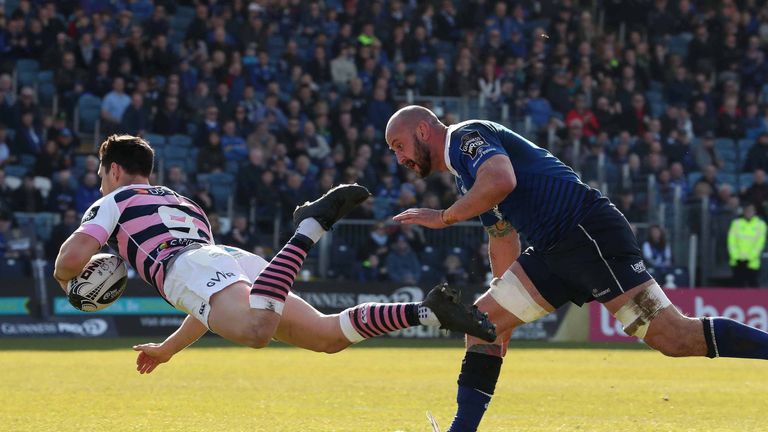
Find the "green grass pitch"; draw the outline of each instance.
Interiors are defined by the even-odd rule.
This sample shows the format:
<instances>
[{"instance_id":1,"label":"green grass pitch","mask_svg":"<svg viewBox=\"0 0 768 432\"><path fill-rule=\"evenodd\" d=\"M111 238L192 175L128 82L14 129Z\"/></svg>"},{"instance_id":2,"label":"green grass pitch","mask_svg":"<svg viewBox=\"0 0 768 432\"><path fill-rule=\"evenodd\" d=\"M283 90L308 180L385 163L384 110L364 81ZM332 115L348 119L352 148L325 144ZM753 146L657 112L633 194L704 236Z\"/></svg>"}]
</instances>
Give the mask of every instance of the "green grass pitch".
<instances>
[{"instance_id":1,"label":"green grass pitch","mask_svg":"<svg viewBox=\"0 0 768 432\"><path fill-rule=\"evenodd\" d=\"M377 341L365 343L335 355L318 354L278 345L259 351L235 347L211 338L199 342L148 376L135 373L135 353L129 347L138 340L0 340L0 431L166 431L430 431L424 412L431 409L445 431L455 409L455 382L463 352L459 341ZM618 349L614 346L566 347L554 344L514 344L507 356L497 391L480 429L488 431L768 431L768 363L754 360L670 359L645 349Z\"/></svg>"}]
</instances>

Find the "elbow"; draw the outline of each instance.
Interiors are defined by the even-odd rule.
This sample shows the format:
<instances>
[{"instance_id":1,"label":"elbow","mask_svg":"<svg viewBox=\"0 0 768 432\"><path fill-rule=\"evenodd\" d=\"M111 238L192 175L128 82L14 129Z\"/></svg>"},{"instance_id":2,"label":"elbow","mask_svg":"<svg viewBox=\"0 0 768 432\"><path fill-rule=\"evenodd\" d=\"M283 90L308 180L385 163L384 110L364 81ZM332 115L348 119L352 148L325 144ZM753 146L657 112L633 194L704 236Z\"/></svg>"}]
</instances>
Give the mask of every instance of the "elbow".
<instances>
[{"instance_id":1,"label":"elbow","mask_svg":"<svg viewBox=\"0 0 768 432\"><path fill-rule=\"evenodd\" d=\"M516 187L516 179L514 175L510 174L508 175L498 176L495 180L493 189L497 192L497 203L503 201L509 194L513 192Z\"/></svg>"},{"instance_id":2,"label":"elbow","mask_svg":"<svg viewBox=\"0 0 768 432\"><path fill-rule=\"evenodd\" d=\"M84 257L78 250L69 250L60 252L56 260L54 272L59 275L74 273L78 273L84 266L88 259L88 257Z\"/></svg>"}]
</instances>

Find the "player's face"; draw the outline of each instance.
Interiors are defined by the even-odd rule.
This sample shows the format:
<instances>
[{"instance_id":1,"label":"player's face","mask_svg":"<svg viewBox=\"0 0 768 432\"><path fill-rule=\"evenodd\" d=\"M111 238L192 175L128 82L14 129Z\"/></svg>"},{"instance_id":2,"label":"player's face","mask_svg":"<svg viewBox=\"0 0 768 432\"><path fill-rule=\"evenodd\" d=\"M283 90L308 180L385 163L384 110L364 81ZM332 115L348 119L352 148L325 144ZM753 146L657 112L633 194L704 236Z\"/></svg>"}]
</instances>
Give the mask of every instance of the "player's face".
<instances>
[{"instance_id":1,"label":"player's face","mask_svg":"<svg viewBox=\"0 0 768 432\"><path fill-rule=\"evenodd\" d=\"M114 180L110 174L106 172L106 170L102 164L99 164L98 174L101 179L101 184L100 191L103 195L107 195L115 189Z\"/></svg>"},{"instance_id":2,"label":"player's face","mask_svg":"<svg viewBox=\"0 0 768 432\"><path fill-rule=\"evenodd\" d=\"M410 143L403 143L404 140L396 140L391 147L394 152L399 164L404 166L411 170L415 171L420 177L425 178L431 173L431 161L428 146L425 142L420 140L414 132Z\"/></svg>"}]
</instances>

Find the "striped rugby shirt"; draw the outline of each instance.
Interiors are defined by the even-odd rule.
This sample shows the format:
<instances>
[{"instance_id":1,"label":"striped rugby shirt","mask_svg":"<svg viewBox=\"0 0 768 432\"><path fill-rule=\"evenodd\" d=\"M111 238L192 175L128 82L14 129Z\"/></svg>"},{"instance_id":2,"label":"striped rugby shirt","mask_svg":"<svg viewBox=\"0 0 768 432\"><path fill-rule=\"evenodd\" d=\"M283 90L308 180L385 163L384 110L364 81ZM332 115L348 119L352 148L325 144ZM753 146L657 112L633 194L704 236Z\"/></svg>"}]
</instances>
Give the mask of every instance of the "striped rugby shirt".
<instances>
[{"instance_id":1,"label":"striped rugby shirt","mask_svg":"<svg viewBox=\"0 0 768 432\"><path fill-rule=\"evenodd\" d=\"M590 187L581 181L574 171L545 149L541 148L502 125L490 121L470 120L449 127L446 135L445 160L448 169L456 178L456 184L460 194L464 194L473 186L479 167L492 156L502 154L508 156L512 164L517 182L516 188L499 205L479 216L484 226L491 226L501 220L508 221L537 250L544 252L552 247L580 222L591 209L603 205L610 205L609 201L597 190Z\"/></svg>"},{"instance_id":2,"label":"striped rugby shirt","mask_svg":"<svg viewBox=\"0 0 768 432\"><path fill-rule=\"evenodd\" d=\"M107 243L134 268L142 279L153 286L165 298L163 287L165 272L165 265L176 252L193 243L213 244L210 224L203 210L193 201L164 186L153 186L146 184L135 184L122 187L96 201L85 213L77 231L94 237L102 246Z\"/></svg>"}]
</instances>

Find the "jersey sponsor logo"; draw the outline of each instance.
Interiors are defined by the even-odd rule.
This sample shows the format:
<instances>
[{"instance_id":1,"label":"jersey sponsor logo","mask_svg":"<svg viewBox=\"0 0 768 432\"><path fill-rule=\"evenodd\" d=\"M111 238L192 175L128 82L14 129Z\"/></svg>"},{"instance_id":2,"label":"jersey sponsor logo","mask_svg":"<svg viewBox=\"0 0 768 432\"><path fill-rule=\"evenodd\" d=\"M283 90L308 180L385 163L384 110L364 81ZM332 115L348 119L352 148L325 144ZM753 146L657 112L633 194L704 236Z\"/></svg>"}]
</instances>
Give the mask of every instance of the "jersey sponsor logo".
<instances>
[{"instance_id":1,"label":"jersey sponsor logo","mask_svg":"<svg viewBox=\"0 0 768 432\"><path fill-rule=\"evenodd\" d=\"M202 303L199 309L198 310L198 315L203 316L204 313L207 307L207 303Z\"/></svg>"},{"instance_id":2,"label":"jersey sponsor logo","mask_svg":"<svg viewBox=\"0 0 768 432\"><path fill-rule=\"evenodd\" d=\"M212 287L221 282L231 277L235 277L235 274L231 272L226 272L217 271L215 275L209 279L209 280L206 284L207 287Z\"/></svg>"},{"instance_id":3,"label":"jersey sponsor logo","mask_svg":"<svg viewBox=\"0 0 768 432\"><path fill-rule=\"evenodd\" d=\"M478 131L474 131L466 134L461 137L461 143L459 149L464 153L468 155L473 159L478 155L478 149L488 145L480 135Z\"/></svg>"},{"instance_id":4,"label":"jersey sponsor logo","mask_svg":"<svg viewBox=\"0 0 768 432\"><path fill-rule=\"evenodd\" d=\"M84 215L81 221L81 225L89 221L94 219L97 215L100 206L94 206Z\"/></svg>"},{"instance_id":5,"label":"jersey sponsor logo","mask_svg":"<svg viewBox=\"0 0 768 432\"><path fill-rule=\"evenodd\" d=\"M596 298L609 293L610 291L610 289L605 289L602 291L598 291L596 288L592 290L592 296Z\"/></svg>"},{"instance_id":6,"label":"jersey sponsor logo","mask_svg":"<svg viewBox=\"0 0 768 432\"><path fill-rule=\"evenodd\" d=\"M646 269L646 268L643 261L640 261L636 263L631 265L631 268L637 273L641 273L647 270Z\"/></svg>"},{"instance_id":7,"label":"jersey sponsor logo","mask_svg":"<svg viewBox=\"0 0 768 432\"><path fill-rule=\"evenodd\" d=\"M157 196L172 195L173 193L169 190L162 187L152 187L150 188L140 188L134 189L135 193L145 195L152 195Z\"/></svg>"}]
</instances>

